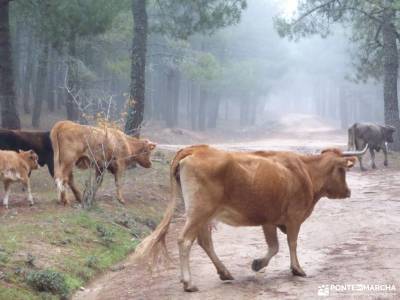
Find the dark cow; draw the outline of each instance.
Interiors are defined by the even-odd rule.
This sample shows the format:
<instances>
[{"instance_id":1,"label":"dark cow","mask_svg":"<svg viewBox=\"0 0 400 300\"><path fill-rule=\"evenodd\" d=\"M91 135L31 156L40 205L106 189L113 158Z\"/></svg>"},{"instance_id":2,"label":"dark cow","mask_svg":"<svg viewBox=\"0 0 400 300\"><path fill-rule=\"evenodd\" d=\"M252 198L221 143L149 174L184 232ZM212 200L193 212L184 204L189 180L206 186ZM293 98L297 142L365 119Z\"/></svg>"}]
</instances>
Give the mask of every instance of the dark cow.
<instances>
[{"instance_id":1,"label":"dark cow","mask_svg":"<svg viewBox=\"0 0 400 300\"><path fill-rule=\"evenodd\" d=\"M39 156L38 162L40 166L47 165L49 173L53 178L54 174L53 150L50 138L50 131L32 131L14 130L0 129L0 150L11 150L16 151L23 150L25 151L32 150Z\"/></svg>"},{"instance_id":2,"label":"dark cow","mask_svg":"<svg viewBox=\"0 0 400 300\"><path fill-rule=\"evenodd\" d=\"M384 159L384 165L388 167L387 151L388 153L387 143L393 143L393 133L395 132L395 128L391 126L386 126L370 123L354 123L348 130L348 150L362 150L367 144L369 149L372 161L372 168L375 169L376 168L375 159L375 151L379 152L382 148L385 158ZM361 170L366 170L362 163L362 157L358 156Z\"/></svg>"}]
</instances>

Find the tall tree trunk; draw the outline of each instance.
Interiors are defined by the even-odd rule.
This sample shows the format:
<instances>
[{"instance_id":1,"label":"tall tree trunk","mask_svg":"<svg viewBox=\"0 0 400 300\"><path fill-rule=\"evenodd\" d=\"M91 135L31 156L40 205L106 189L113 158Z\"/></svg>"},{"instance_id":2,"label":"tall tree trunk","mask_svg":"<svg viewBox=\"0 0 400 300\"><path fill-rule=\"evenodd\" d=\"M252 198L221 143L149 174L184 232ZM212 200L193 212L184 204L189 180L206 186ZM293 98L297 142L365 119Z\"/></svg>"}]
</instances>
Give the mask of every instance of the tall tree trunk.
<instances>
[{"instance_id":1,"label":"tall tree trunk","mask_svg":"<svg viewBox=\"0 0 400 300\"><path fill-rule=\"evenodd\" d=\"M20 121L16 107L16 98L12 59L10 34L9 19L9 0L0 0L0 101L1 107L2 127L7 128L16 129L20 129Z\"/></svg>"},{"instance_id":2,"label":"tall tree trunk","mask_svg":"<svg viewBox=\"0 0 400 300\"><path fill-rule=\"evenodd\" d=\"M220 101L220 97L219 93L214 93L212 98L211 99L210 103L209 101L208 118L207 127L213 129L215 129L217 126L217 121L219 114Z\"/></svg>"},{"instance_id":3,"label":"tall tree trunk","mask_svg":"<svg viewBox=\"0 0 400 300\"><path fill-rule=\"evenodd\" d=\"M247 126L249 123L249 103L247 97L243 97L242 95L240 102L240 125L243 126Z\"/></svg>"},{"instance_id":4,"label":"tall tree trunk","mask_svg":"<svg viewBox=\"0 0 400 300\"><path fill-rule=\"evenodd\" d=\"M345 89L344 87L340 87L339 94L339 100L340 120L341 128L343 129L347 129L349 125L348 116L347 100L346 97Z\"/></svg>"},{"instance_id":5,"label":"tall tree trunk","mask_svg":"<svg viewBox=\"0 0 400 300\"><path fill-rule=\"evenodd\" d=\"M21 96L21 69L22 53L21 49L22 49L21 43L22 45L22 38L23 34L22 29L22 22L19 20L17 20L16 24L14 40L14 44L12 49L13 53L14 75L15 88L16 92L17 102L16 100L16 105L18 108L18 101L20 100Z\"/></svg>"},{"instance_id":6,"label":"tall tree trunk","mask_svg":"<svg viewBox=\"0 0 400 300\"><path fill-rule=\"evenodd\" d=\"M67 83L68 91L67 89L66 105L67 119L74 121L78 120L79 116L78 100L79 85L78 70L78 66L76 62L76 38L74 35L69 42L68 57L67 67L68 65Z\"/></svg>"},{"instance_id":7,"label":"tall tree trunk","mask_svg":"<svg viewBox=\"0 0 400 300\"><path fill-rule=\"evenodd\" d=\"M50 112L54 112L55 108L55 100L56 96L55 89L55 52L54 50L50 45L49 52L48 58L49 56L48 67L49 65L48 72L47 90L46 99L47 103L47 107Z\"/></svg>"},{"instance_id":8,"label":"tall tree trunk","mask_svg":"<svg viewBox=\"0 0 400 300\"><path fill-rule=\"evenodd\" d=\"M194 130L198 130L198 126L199 106L200 99L199 98L199 89L197 85L193 82L191 82L190 95L190 115L191 129Z\"/></svg>"},{"instance_id":9,"label":"tall tree trunk","mask_svg":"<svg viewBox=\"0 0 400 300\"><path fill-rule=\"evenodd\" d=\"M38 77L37 87L33 109L32 122L32 126L37 129L40 125L40 118L42 110L42 104L46 93L45 89L47 78L47 64L48 60L49 48L48 44L44 44L41 51L39 55L38 68L37 72L38 72L37 79Z\"/></svg>"},{"instance_id":10,"label":"tall tree trunk","mask_svg":"<svg viewBox=\"0 0 400 300\"><path fill-rule=\"evenodd\" d=\"M203 131L206 129L206 113L208 98L208 91L204 88L200 88L199 110L198 115L198 130Z\"/></svg>"},{"instance_id":11,"label":"tall tree trunk","mask_svg":"<svg viewBox=\"0 0 400 300\"><path fill-rule=\"evenodd\" d=\"M168 96L167 98L168 102L166 114L166 123L167 127L171 128L175 127L178 123L178 116L179 96L180 80L179 76L179 72L176 70L169 70L167 77L167 92Z\"/></svg>"},{"instance_id":12,"label":"tall tree trunk","mask_svg":"<svg viewBox=\"0 0 400 300\"><path fill-rule=\"evenodd\" d=\"M57 73L56 80L57 84L56 82L57 88L56 86L56 91L57 97L56 95L57 100L56 102L57 110L61 110L65 105L66 92L64 87L65 83L65 76L66 72L64 64L60 63L57 64L57 68L56 75Z\"/></svg>"},{"instance_id":13,"label":"tall tree trunk","mask_svg":"<svg viewBox=\"0 0 400 300\"><path fill-rule=\"evenodd\" d=\"M128 113L125 128L125 132L139 138L141 125L143 121L145 98L145 74L146 58L147 44L148 22L146 8L146 0L132 0L132 11L134 22L134 33L132 47L130 97L128 105Z\"/></svg>"},{"instance_id":14,"label":"tall tree trunk","mask_svg":"<svg viewBox=\"0 0 400 300\"><path fill-rule=\"evenodd\" d=\"M400 149L400 126L398 100L397 85L399 63L398 62L398 52L396 40L396 30L393 24L395 17L395 11L391 9L387 8L384 12L383 22L382 26L383 46L384 74L384 110L385 124L394 126L396 129L396 133L397 137L392 145L392 149L399 151Z\"/></svg>"},{"instance_id":15,"label":"tall tree trunk","mask_svg":"<svg viewBox=\"0 0 400 300\"><path fill-rule=\"evenodd\" d=\"M30 105L30 100L32 80L33 68L33 36L32 32L29 30L26 32L28 33L27 52L26 64L23 82L23 92L22 90L23 105L24 113L28 114L31 112Z\"/></svg>"}]
</instances>

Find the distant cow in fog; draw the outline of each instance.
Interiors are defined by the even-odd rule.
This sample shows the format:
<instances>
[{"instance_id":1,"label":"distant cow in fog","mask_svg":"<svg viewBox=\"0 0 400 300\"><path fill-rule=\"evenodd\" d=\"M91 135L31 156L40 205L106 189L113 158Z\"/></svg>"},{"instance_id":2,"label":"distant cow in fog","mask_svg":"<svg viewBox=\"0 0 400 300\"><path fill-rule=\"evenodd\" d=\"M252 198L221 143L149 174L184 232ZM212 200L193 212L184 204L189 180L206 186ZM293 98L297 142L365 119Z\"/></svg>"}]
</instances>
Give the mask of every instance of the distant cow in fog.
<instances>
[{"instance_id":1,"label":"distant cow in fog","mask_svg":"<svg viewBox=\"0 0 400 300\"><path fill-rule=\"evenodd\" d=\"M367 144L369 149L372 161L372 168L375 169L376 168L375 159L375 151L379 152L382 148L385 158L384 159L384 165L387 166L388 165L387 152L388 152L387 143L393 143L393 133L395 132L395 128L391 126L386 126L370 123L354 123L348 130L348 150L360 150L364 148ZM358 156L361 170L366 170L362 163L362 157Z\"/></svg>"}]
</instances>

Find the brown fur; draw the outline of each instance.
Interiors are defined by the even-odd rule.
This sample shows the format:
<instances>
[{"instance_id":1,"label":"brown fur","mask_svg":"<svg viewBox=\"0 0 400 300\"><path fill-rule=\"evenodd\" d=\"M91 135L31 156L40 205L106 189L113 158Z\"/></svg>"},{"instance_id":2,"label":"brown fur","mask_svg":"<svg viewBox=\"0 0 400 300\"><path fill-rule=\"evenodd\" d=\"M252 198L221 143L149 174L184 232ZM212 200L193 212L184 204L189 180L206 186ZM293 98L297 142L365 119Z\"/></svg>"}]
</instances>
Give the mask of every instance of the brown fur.
<instances>
[{"instance_id":1,"label":"brown fur","mask_svg":"<svg viewBox=\"0 0 400 300\"><path fill-rule=\"evenodd\" d=\"M38 156L33 150L16 152L14 151L0 150L0 180L3 181L4 187L6 193L3 202L4 206L8 209L8 203L9 187L11 183L16 182L21 182L27 189L28 195L28 199L31 205L33 204L33 199L31 193L29 177L32 170L38 169Z\"/></svg>"},{"instance_id":2,"label":"brown fur","mask_svg":"<svg viewBox=\"0 0 400 300\"><path fill-rule=\"evenodd\" d=\"M182 280L185 291L197 291L196 287L192 284L188 262L191 244L196 238L216 267L221 279L224 280L233 278L214 252L208 226L213 219L235 226L262 226L269 246L268 254L264 258L255 260L252 267L256 271L266 266L279 247L276 232L277 227L287 233L291 257L291 267L294 275L306 276L298 263L296 250L298 233L301 225L311 213L316 203L321 197L336 198L345 198L351 195L346 183L345 173L348 168L354 165L355 157L343 157L339 149L331 149L324 151L319 155L303 155L290 152L268 151L259 151L247 153L222 151L203 145L189 147L178 151L170 167L172 198L163 219L155 231L140 244L136 253L136 258L143 261L150 258L150 264L156 263L160 252L166 253L165 239L177 202L177 196L179 192L183 193L186 209L186 223L179 240Z\"/></svg>"},{"instance_id":3,"label":"brown fur","mask_svg":"<svg viewBox=\"0 0 400 300\"><path fill-rule=\"evenodd\" d=\"M65 195L65 184L68 184L72 190L77 201L81 202L81 197L80 193L75 186L72 173L74 166L83 169L89 168L92 162L98 176L106 169L114 175L117 188L117 197L120 202L124 203L120 188L120 178L127 167L137 163L143 167L147 168L151 167L150 155L156 145L148 140L134 138L127 135L119 130L111 128L101 128L82 125L69 121L61 121L55 124L51 131L50 136L54 152L54 160L55 178L60 194L59 200L66 205L67 201Z\"/></svg>"}]
</instances>

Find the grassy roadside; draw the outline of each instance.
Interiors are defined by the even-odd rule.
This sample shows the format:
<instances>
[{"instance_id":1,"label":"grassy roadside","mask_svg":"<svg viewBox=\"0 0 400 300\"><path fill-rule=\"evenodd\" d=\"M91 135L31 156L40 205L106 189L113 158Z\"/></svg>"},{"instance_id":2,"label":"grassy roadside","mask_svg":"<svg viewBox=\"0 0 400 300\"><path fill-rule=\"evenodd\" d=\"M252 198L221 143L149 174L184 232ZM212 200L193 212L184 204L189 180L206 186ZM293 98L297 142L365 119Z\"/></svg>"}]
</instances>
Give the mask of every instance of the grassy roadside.
<instances>
[{"instance_id":1,"label":"grassy roadside","mask_svg":"<svg viewBox=\"0 0 400 300\"><path fill-rule=\"evenodd\" d=\"M162 216L169 192L167 154L159 153L158 158L151 169L134 168L125 174L124 195L127 203L124 207L116 201L113 177L107 175L97 197L95 207L89 211L84 210L75 204L69 207L63 207L57 203L54 185L45 168L32 173L32 187L36 205L29 207L24 193L15 188L10 198L10 210L0 209L0 299L60 299L62 294L69 295L90 280L125 258L133 251L141 238L152 230ZM77 173L75 177L80 184L84 183L85 173ZM51 292L39 292L47 287Z\"/></svg>"}]
</instances>

